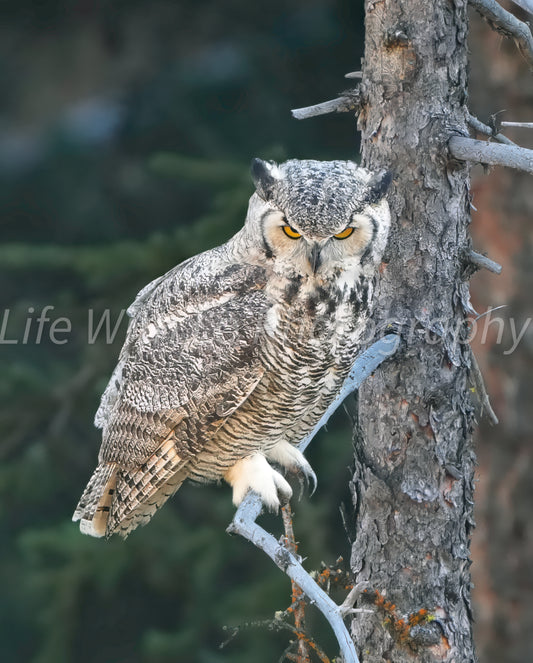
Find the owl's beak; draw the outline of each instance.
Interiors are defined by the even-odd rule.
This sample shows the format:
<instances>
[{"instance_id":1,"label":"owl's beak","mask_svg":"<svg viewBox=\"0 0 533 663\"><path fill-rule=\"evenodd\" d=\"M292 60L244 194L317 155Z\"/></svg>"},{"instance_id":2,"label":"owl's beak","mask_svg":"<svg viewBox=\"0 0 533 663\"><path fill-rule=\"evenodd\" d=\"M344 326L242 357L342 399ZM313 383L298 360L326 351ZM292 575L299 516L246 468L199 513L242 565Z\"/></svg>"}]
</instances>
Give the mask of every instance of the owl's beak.
<instances>
[{"instance_id":1,"label":"owl's beak","mask_svg":"<svg viewBox=\"0 0 533 663\"><path fill-rule=\"evenodd\" d=\"M316 242L311 244L308 248L308 253L307 257L312 270L314 276L321 264L321 245Z\"/></svg>"}]
</instances>

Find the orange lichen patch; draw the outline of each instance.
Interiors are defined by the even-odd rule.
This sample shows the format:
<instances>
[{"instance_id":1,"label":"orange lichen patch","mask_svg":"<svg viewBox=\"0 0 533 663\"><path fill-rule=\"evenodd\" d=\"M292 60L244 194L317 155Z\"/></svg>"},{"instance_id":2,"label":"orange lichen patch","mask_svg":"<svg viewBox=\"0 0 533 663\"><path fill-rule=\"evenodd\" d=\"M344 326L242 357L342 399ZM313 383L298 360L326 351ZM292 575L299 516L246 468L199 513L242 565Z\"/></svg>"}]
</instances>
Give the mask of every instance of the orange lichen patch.
<instances>
[{"instance_id":1,"label":"orange lichen patch","mask_svg":"<svg viewBox=\"0 0 533 663\"><path fill-rule=\"evenodd\" d=\"M429 614L427 609L423 608L417 612L410 615L408 620L411 627L417 625L427 622Z\"/></svg>"},{"instance_id":2,"label":"orange lichen patch","mask_svg":"<svg viewBox=\"0 0 533 663\"><path fill-rule=\"evenodd\" d=\"M319 659L323 663L331 663L329 658L321 649L316 642L307 636L304 632L297 629L293 629L294 634L296 635L298 639L304 642L315 652ZM298 660L301 661L300 657Z\"/></svg>"},{"instance_id":3,"label":"orange lichen patch","mask_svg":"<svg viewBox=\"0 0 533 663\"><path fill-rule=\"evenodd\" d=\"M379 591L380 590L375 590L376 597L375 602L376 606L382 609L389 614L394 612L396 605L386 599Z\"/></svg>"},{"instance_id":4,"label":"orange lichen patch","mask_svg":"<svg viewBox=\"0 0 533 663\"><path fill-rule=\"evenodd\" d=\"M395 622L394 623L391 619L390 623L392 628L395 633L397 642L402 645L409 645L410 637L410 626L404 619L400 619Z\"/></svg>"},{"instance_id":5,"label":"orange lichen patch","mask_svg":"<svg viewBox=\"0 0 533 663\"><path fill-rule=\"evenodd\" d=\"M388 629L398 643L415 649L416 645L412 640L410 630L415 626L431 622L435 620L435 616L429 612L425 607L413 613L411 613L406 617L400 617L397 613L396 605L390 601L377 590L375 590L374 602L377 608L385 613L383 623Z\"/></svg>"},{"instance_id":6,"label":"orange lichen patch","mask_svg":"<svg viewBox=\"0 0 533 663\"><path fill-rule=\"evenodd\" d=\"M327 586L331 579L331 571L329 568L325 568L324 570L320 572L317 578L317 582L320 586L324 587Z\"/></svg>"},{"instance_id":7,"label":"orange lichen patch","mask_svg":"<svg viewBox=\"0 0 533 663\"><path fill-rule=\"evenodd\" d=\"M342 587L349 590L353 588L353 584L349 583L349 575L346 571L339 567L325 566L317 576L316 580L319 586L326 588L326 592L332 586ZM343 560L340 556L336 561L336 565L340 564Z\"/></svg>"}]
</instances>

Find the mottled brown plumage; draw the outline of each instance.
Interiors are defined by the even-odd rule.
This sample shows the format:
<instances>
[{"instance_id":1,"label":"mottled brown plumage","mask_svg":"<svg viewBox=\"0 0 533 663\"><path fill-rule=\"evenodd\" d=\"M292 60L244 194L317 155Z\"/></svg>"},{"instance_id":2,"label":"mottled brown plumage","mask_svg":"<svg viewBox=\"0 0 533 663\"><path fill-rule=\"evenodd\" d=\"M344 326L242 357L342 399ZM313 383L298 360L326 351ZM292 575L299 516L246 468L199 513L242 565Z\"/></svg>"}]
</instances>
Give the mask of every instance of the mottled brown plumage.
<instances>
[{"instance_id":1,"label":"mottled brown plumage","mask_svg":"<svg viewBox=\"0 0 533 663\"><path fill-rule=\"evenodd\" d=\"M290 161L279 166L255 160L252 171L256 187L243 229L224 245L188 260L142 289L129 311L131 320L118 363L104 394L95 421L104 435L98 465L73 515L84 532L98 537L116 532L124 536L151 516L188 478L197 481L217 481L224 478L232 485L236 504L250 488L259 493L267 506L277 508L280 495L290 495L288 483L267 461L313 473L295 445L316 423L340 387L355 357L370 309L376 271L388 236L389 212L383 197L388 180L386 174L373 175L349 162Z\"/></svg>"}]
</instances>

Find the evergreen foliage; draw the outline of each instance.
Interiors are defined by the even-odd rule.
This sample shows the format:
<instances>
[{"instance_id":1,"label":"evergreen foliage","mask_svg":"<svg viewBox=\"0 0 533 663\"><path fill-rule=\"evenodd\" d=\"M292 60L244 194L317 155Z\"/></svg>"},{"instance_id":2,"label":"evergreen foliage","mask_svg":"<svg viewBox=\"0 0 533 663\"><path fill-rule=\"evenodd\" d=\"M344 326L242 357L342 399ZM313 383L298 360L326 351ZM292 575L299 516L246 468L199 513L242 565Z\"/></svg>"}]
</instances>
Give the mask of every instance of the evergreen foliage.
<instances>
[{"instance_id":1,"label":"evergreen foliage","mask_svg":"<svg viewBox=\"0 0 533 663\"><path fill-rule=\"evenodd\" d=\"M362 42L361 7L348 1L273 2L266 8L237 0L169 3L151 2L80 3L13 1L5 3L7 26L0 50L7 64L1 76L3 125L12 133L0 135L0 204L2 212L0 342L0 557L2 661L38 663L176 663L276 661L287 644L287 635L247 629L221 651L217 646L227 638L222 627L271 617L290 603L290 584L259 551L224 532L233 514L229 488L184 486L149 525L126 540L94 540L81 535L69 518L95 463L100 438L91 421L125 335L126 319L120 315L143 285L191 255L222 242L241 226L252 187L247 168L251 157L355 158L353 119L345 116L301 124L292 121L288 109L335 95L343 86L342 73L358 66ZM349 549L340 525L339 504L348 498L346 486L351 455L349 419L341 413L328 434L317 441L309 456L320 478L316 495L295 505L295 529L311 569ZM63 83L67 61L80 79L80 92ZM83 67L83 43L91 54L100 53L105 67L95 58L87 72ZM107 311L113 343L106 340L106 327L95 328ZM328 627L318 625L322 646L331 644ZM93 99L85 115L79 112L79 96ZM51 326L62 317L71 323L57 324L55 342ZM38 334L41 312L50 319ZM38 97L49 86L49 98ZM268 527L281 527L273 517Z\"/></svg>"}]
</instances>

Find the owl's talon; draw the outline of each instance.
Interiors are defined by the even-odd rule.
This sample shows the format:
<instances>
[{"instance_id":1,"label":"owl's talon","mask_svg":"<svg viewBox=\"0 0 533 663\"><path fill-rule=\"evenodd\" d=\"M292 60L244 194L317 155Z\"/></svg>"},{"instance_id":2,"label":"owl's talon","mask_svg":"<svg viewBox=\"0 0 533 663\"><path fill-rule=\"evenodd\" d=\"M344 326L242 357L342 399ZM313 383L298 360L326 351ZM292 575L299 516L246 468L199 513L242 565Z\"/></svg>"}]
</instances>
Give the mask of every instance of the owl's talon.
<instances>
[{"instance_id":1,"label":"owl's talon","mask_svg":"<svg viewBox=\"0 0 533 663\"><path fill-rule=\"evenodd\" d=\"M317 477L309 463L297 447L285 441L281 441L268 451L267 456L268 460L275 462L281 466L287 471L296 473L300 484L300 492L299 499L301 499L303 492L304 482L307 489L311 486L310 496L312 496L316 490L317 486Z\"/></svg>"},{"instance_id":2,"label":"owl's talon","mask_svg":"<svg viewBox=\"0 0 533 663\"><path fill-rule=\"evenodd\" d=\"M283 476L271 467L263 454L257 453L238 461L225 473L224 478L233 487L233 503L238 507L250 489L258 494L266 508L271 511L277 512L281 504L287 503L292 498L292 489Z\"/></svg>"},{"instance_id":3,"label":"owl's talon","mask_svg":"<svg viewBox=\"0 0 533 663\"><path fill-rule=\"evenodd\" d=\"M304 490L308 490L310 498L315 493L317 486L317 477L311 466L307 462L307 466L294 467L290 469L297 475L300 489L299 494L299 500L301 500L304 494Z\"/></svg>"},{"instance_id":4,"label":"owl's talon","mask_svg":"<svg viewBox=\"0 0 533 663\"><path fill-rule=\"evenodd\" d=\"M302 472L304 476L305 481L307 485L308 490L310 489L309 495L311 496L316 492L318 482L317 477L311 466L308 464L307 468L302 468Z\"/></svg>"}]
</instances>

